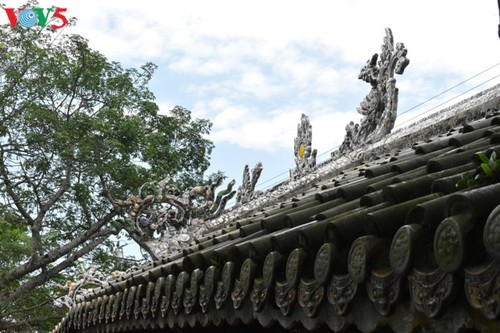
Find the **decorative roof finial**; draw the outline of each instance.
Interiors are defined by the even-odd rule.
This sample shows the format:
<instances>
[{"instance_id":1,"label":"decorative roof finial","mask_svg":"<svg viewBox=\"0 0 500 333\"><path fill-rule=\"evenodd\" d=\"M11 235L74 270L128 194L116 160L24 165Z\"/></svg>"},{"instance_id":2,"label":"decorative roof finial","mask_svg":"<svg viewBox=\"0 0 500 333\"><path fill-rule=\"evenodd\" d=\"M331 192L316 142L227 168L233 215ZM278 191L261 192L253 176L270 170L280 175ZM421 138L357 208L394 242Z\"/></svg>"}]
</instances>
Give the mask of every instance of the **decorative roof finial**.
<instances>
[{"instance_id":1,"label":"decorative roof finial","mask_svg":"<svg viewBox=\"0 0 500 333\"><path fill-rule=\"evenodd\" d=\"M355 124L351 121L346 127L346 133L344 141L338 151L332 153L332 158L350 151L367 143L375 143L391 132L393 128L397 115L398 91L394 74L402 74L409 63L409 59L406 58L407 50L403 43L397 43L394 47L394 39L390 28L385 29L386 34L380 55L375 53L361 70L358 78L372 85L369 93L361 103L357 110L363 117L360 124Z\"/></svg>"},{"instance_id":2,"label":"decorative roof finial","mask_svg":"<svg viewBox=\"0 0 500 333\"><path fill-rule=\"evenodd\" d=\"M255 196L259 194L254 192L257 182L263 169L263 166L261 162L258 162L252 170L252 177L250 177L249 169L248 165L245 165L243 173L243 184L239 188L237 196L237 204L243 204L248 202L255 197Z\"/></svg>"},{"instance_id":3,"label":"decorative roof finial","mask_svg":"<svg viewBox=\"0 0 500 333\"><path fill-rule=\"evenodd\" d=\"M296 167L291 173L291 178L297 179L310 172L315 168L316 164L317 149L312 150L312 127L308 116L302 113L301 117L301 121L298 125L297 132L297 136L294 140L294 150Z\"/></svg>"}]
</instances>

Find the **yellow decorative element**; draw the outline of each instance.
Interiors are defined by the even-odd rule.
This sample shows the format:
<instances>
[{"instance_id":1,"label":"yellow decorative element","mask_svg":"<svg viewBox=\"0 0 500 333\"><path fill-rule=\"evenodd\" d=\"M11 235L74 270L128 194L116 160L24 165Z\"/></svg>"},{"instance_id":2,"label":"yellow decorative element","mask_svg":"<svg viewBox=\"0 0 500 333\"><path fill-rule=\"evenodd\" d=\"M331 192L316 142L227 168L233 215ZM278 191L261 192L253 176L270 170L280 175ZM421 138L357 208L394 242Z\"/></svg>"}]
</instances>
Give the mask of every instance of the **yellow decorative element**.
<instances>
[{"instance_id":1,"label":"yellow decorative element","mask_svg":"<svg viewBox=\"0 0 500 333\"><path fill-rule=\"evenodd\" d=\"M302 159L305 153L305 145L302 143L299 148L298 154L300 159L301 158Z\"/></svg>"}]
</instances>

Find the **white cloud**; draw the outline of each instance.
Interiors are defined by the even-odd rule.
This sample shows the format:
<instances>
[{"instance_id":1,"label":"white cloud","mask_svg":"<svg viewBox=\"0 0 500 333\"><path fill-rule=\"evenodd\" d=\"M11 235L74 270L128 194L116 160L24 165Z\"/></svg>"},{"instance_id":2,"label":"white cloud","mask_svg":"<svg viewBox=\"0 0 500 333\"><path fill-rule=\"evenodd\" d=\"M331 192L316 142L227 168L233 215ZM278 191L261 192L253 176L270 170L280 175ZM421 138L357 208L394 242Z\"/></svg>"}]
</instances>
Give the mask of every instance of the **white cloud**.
<instances>
[{"instance_id":1,"label":"white cloud","mask_svg":"<svg viewBox=\"0 0 500 333\"><path fill-rule=\"evenodd\" d=\"M251 119L250 112L246 108L242 106L237 106L229 105L226 107L213 118L213 121L215 125L214 130L220 129L233 128L236 130Z\"/></svg>"},{"instance_id":2,"label":"white cloud","mask_svg":"<svg viewBox=\"0 0 500 333\"><path fill-rule=\"evenodd\" d=\"M220 53L213 50L219 46L211 42L232 40L238 46L234 51L239 54L238 41L247 39L255 42L253 51L257 54L284 48L292 43L306 45L310 42L320 44L331 51L340 51L344 60L358 63L365 60L374 52L378 51L382 40L383 29L389 25L395 34L395 39L405 43L416 59L421 59L423 67L440 67L463 71L463 64L474 54L487 51L484 46L490 44L488 59L494 62L497 54L494 50L498 13L495 2L490 1L486 4L453 0L409 2L402 3L398 0L372 1L368 0L310 1L266 1L260 0L246 1L214 0L209 2L192 0L159 5L152 2L88 0L84 2L60 2L56 4L68 7L68 13L79 19L76 31L91 37L92 43L104 52L123 59L135 54L148 60L152 57L169 57L172 52L182 50L186 55L209 56ZM55 1L41 0L42 5L51 6ZM24 2L11 0L7 5L20 4ZM472 68L483 65L470 64ZM229 52L226 56L236 56Z\"/></svg>"},{"instance_id":3,"label":"white cloud","mask_svg":"<svg viewBox=\"0 0 500 333\"><path fill-rule=\"evenodd\" d=\"M345 134L345 127L349 121L359 122L360 116L355 111L347 113L345 112L339 112L331 110L325 110L311 118L311 122L313 133L313 148L318 149L318 154L325 154L329 157L328 153L337 148L343 141Z\"/></svg>"},{"instance_id":4,"label":"white cloud","mask_svg":"<svg viewBox=\"0 0 500 333\"><path fill-rule=\"evenodd\" d=\"M269 112L269 114L262 114L241 105L224 105L222 110L216 111L217 115L213 118L214 126L210 137L216 143L226 142L250 149L269 151L274 151L292 146L297 124L300 119L300 110L277 110Z\"/></svg>"},{"instance_id":5,"label":"white cloud","mask_svg":"<svg viewBox=\"0 0 500 333\"><path fill-rule=\"evenodd\" d=\"M452 0L410 2L397 0L310 0L241 1L225 0L189 0L165 3L147 2L87 0L83 2L63 2L55 5L67 6L69 15L78 17L77 27L65 31L80 33L91 41L91 46L99 50L111 59L133 66L149 61L154 61L167 76L158 80L177 80L169 83L179 88L173 92L166 88L157 93L162 108L185 103L189 104L194 116L208 118L214 123L211 139L217 144L228 143L247 149L261 149L267 151L290 149L301 113L309 114L313 127L313 144L321 153L339 144L343 140L345 124L350 120L358 122L360 117L355 110L369 90L369 85L357 79L359 71L372 54L379 53L386 27L392 28L395 42L403 42L407 48L410 63L403 76L397 76L400 93L400 111L405 111L461 81L498 62L500 47L497 36L498 12L495 2ZM499 73L500 65L465 86L401 117L407 120L412 113L421 112ZM53 5L52 0L42 0L40 4ZM24 2L6 0L11 4ZM483 87L497 83L499 79Z\"/></svg>"},{"instance_id":6,"label":"white cloud","mask_svg":"<svg viewBox=\"0 0 500 333\"><path fill-rule=\"evenodd\" d=\"M327 106L318 103L313 107L307 105L297 106L289 106L264 112L259 112L246 106L233 104L227 99L220 98L197 104L194 110L203 109L205 114L211 114L214 125L210 138L217 144L224 142L240 146L245 149L259 150L271 152L283 149L292 149L301 113L309 114L313 128L313 146L318 149L319 153L323 153L339 145L342 141L345 134L345 125L351 120L358 121L359 115L355 112L343 112L335 111Z\"/></svg>"},{"instance_id":7,"label":"white cloud","mask_svg":"<svg viewBox=\"0 0 500 333\"><path fill-rule=\"evenodd\" d=\"M264 99L278 94L284 91L283 86L277 85L270 82L269 78L265 75L258 69L255 69L244 72L240 80L237 84L237 89L243 92L248 93L258 99Z\"/></svg>"},{"instance_id":8,"label":"white cloud","mask_svg":"<svg viewBox=\"0 0 500 333\"><path fill-rule=\"evenodd\" d=\"M317 87L317 92L322 94L326 94L333 95L340 91L341 83L341 78L339 73L336 69L332 68L328 68L326 69L320 70L315 79L314 86Z\"/></svg>"},{"instance_id":9,"label":"white cloud","mask_svg":"<svg viewBox=\"0 0 500 333\"><path fill-rule=\"evenodd\" d=\"M163 100L165 101L158 102L159 112L161 114L168 114L171 109L172 111L177 104L173 101L169 101Z\"/></svg>"}]
</instances>

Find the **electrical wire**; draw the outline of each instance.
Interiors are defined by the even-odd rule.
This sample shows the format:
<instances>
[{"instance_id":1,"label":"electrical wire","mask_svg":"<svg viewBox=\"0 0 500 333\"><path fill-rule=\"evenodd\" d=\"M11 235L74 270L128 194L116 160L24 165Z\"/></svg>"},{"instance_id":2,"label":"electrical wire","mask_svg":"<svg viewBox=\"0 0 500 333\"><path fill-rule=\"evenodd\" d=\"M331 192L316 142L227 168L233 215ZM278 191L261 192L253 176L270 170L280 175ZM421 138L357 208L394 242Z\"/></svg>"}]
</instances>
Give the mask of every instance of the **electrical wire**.
<instances>
[{"instance_id":1,"label":"electrical wire","mask_svg":"<svg viewBox=\"0 0 500 333\"><path fill-rule=\"evenodd\" d=\"M413 120L418 118L423 115L428 113L433 110L459 97L464 95L473 90L493 80L496 78L500 77L500 74L499 74L495 76L459 94L435 106L411 118L399 124L398 124L397 128L400 128L402 125L407 123ZM441 94L436 96L436 97L441 95Z\"/></svg>"},{"instance_id":2,"label":"electrical wire","mask_svg":"<svg viewBox=\"0 0 500 333\"><path fill-rule=\"evenodd\" d=\"M418 104L403 112L399 113L399 115L402 115L411 111L412 110L417 108L438 97L458 87L463 84L490 70L499 65L500 65L500 61L499 63L495 64L484 70L465 80L457 84L426 100Z\"/></svg>"}]
</instances>

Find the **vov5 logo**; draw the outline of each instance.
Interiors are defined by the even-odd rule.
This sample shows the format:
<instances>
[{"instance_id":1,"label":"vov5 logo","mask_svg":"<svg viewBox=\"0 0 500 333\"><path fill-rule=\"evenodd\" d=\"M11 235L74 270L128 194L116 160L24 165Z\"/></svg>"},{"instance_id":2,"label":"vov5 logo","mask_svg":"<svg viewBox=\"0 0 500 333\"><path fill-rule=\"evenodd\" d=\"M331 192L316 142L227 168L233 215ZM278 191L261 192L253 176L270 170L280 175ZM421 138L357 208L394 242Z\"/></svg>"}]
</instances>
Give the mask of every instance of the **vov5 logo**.
<instances>
[{"instance_id":1,"label":"vov5 logo","mask_svg":"<svg viewBox=\"0 0 500 333\"><path fill-rule=\"evenodd\" d=\"M13 8L7 8L3 7L4 11L5 11L10 22L12 28L15 28L18 24L25 28L30 28L38 24L42 27L45 27L46 23L50 21L55 19L59 19L59 24L53 24L50 26L54 29L59 29L63 27L69 22L63 13L67 11L67 8L18 8L17 10Z\"/></svg>"}]
</instances>

